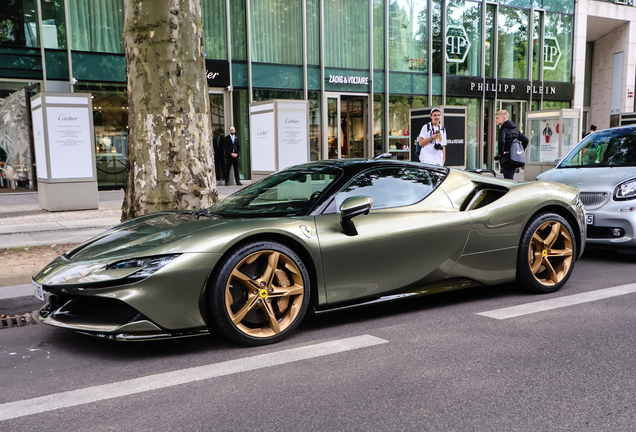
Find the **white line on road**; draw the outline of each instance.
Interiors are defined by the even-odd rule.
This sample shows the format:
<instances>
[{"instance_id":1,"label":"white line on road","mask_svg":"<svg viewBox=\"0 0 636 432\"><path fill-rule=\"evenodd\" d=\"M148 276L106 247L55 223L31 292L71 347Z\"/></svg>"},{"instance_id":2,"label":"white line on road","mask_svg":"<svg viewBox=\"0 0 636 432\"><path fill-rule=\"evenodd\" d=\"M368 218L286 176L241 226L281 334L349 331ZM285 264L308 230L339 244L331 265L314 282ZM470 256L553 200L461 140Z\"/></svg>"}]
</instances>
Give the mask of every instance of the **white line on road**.
<instances>
[{"instance_id":1,"label":"white line on road","mask_svg":"<svg viewBox=\"0 0 636 432\"><path fill-rule=\"evenodd\" d=\"M12 402L0 405L0 421L90 403L159 389L167 387L199 381L217 377L289 363L387 343L388 341L369 335L355 337L245 358L169 372L108 384L75 390L24 400Z\"/></svg>"},{"instance_id":2,"label":"white line on road","mask_svg":"<svg viewBox=\"0 0 636 432\"><path fill-rule=\"evenodd\" d=\"M500 320L517 317L534 313L546 311L578 304L595 301L636 292L636 284L629 284L620 286L593 291L541 301L484 312L476 314L483 316Z\"/></svg>"}]
</instances>

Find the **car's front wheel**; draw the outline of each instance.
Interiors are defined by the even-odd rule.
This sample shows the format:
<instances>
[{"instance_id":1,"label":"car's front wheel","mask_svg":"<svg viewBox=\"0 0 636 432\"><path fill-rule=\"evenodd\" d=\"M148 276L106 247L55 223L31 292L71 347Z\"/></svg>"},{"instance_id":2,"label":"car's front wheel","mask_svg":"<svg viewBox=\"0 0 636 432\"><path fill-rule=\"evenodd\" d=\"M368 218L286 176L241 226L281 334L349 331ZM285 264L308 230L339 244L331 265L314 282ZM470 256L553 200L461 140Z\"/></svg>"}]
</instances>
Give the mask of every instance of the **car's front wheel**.
<instances>
[{"instance_id":1,"label":"car's front wheel","mask_svg":"<svg viewBox=\"0 0 636 432\"><path fill-rule=\"evenodd\" d=\"M549 293L557 291L566 283L572 273L576 257L576 239L569 223L562 217L554 213L542 213L532 218L526 227L520 241L517 263L517 282L521 284L523 288L536 293Z\"/></svg>"},{"instance_id":2,"label":"car's front wheel","mask_svg":"<svg viewBox=\"0 0 636 432\"><path fill-rule=\"evenodd\" d=\"M208 323L212 322L221 334L234 341L251 346L256 346L277 342L289 335L299 324L306 312L310 297L310 281L306 267L298 255L288 247L278 242L260 241L245 245L233 251L220 262L212 277L207 296L208 312Z\"/></svg>"}]
</instances>

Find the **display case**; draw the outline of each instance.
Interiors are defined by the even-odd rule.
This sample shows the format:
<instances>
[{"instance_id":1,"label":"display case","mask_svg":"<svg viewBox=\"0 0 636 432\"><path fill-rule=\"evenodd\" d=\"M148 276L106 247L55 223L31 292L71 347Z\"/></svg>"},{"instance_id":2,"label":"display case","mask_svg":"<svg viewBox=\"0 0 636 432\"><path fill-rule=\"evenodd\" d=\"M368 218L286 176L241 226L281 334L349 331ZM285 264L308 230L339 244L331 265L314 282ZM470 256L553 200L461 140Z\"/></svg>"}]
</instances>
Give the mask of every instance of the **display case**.
<instances>
[{"instance_id":1,"label":"display case","mask_svg":"<svg viewBox=\"0 0 636 432\"><path fill-rule=\"evenodd\" d=\"M398 135L389 135L389 152L392 156L393 159L410 161L410 151L409 144L410 136Z\"/></svg>"},{"instance_id":2,"label":"display case","mask_svg":"<svg viewBox=\"0 0 636 432\"><path fill-rule=\"evenodd\" d=\"M526 150L526 163L524 171L524 179L528 181L533 180L541 173L555 167L555 160L565 157L568 153L581 139L580 121L581 111L573 109L560 109L556 110L537 111L528 113L528 134L529 144Z\"/></svg>"}]
</instances>

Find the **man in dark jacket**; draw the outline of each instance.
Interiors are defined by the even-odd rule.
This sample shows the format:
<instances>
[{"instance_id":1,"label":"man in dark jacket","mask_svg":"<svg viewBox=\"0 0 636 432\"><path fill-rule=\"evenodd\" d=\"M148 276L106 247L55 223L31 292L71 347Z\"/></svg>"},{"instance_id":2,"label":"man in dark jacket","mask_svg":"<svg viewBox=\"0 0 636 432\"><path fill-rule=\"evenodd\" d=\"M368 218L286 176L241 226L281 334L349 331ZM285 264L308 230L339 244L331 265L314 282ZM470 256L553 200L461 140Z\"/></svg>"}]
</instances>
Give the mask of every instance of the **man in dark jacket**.
<instances>
[{"instance_id":1,"label":"man in dark jacket","mask_svg":"<svg viewBox=\"0 0 636 432\"><path fill-rule=\"evenodd\" d=\"M240 150L240 139L236 135L234 125L230 129L230 135L226 136L224 142L226 160L224 177L226 186L229 186L229 174L232 167L234 168L234 174L237 185L242 185L239 178L238 161Z\"/></svg>"},{"instance_id":2,"label":"man in dark jacket","mask_svg":"<svg viewBox=\"0 0 636 432\"><path fill-rule=\"evenodd\" d=\"M508 120L510 114L505 110L501 110L496 113L496 124L500 127L498 141L498 154L494 159L500 161L501 169L505 179L513 179L515 169L510 163L510 150L512 142L515 138L520 141L524 149L526 148L529 142L528 138L525 135L518 131L516 125L512 121Z\"/></svg>"}]
</instances>

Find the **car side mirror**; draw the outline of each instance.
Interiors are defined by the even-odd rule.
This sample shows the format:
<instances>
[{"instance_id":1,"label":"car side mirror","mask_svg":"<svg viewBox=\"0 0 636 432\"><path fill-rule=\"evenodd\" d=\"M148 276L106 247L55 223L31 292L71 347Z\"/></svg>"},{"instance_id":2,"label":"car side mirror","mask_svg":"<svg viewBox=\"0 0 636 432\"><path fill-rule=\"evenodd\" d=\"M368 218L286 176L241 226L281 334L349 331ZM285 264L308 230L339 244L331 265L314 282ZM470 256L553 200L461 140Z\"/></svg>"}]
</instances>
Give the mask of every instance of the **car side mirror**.
<instances>
[{"instance_id":1,"label":"car side mirror","mask_svg":"<svg viewBox=\"0 0 636 432\"><path fill-rule=\"evenodd\" d=\"M559 164L563 159L564 158L559 158L554 161L554 165L555 167L559 165Z\"/></svg>"},{"instance_id":2,"label":"car side mirror","mask_svg":"<svg viewBox=\"0 0 636 432\"><path fill-rule=\"evenodd\" d=\"M354 236L358 234L357 230L351 218L364 214L368 214L372 207L373 201L370 197L362 196L356 196L354 197L350 197L344 200L340 206L341 222L342 227L346 235L350 236Z\"/></svg>"}]
</instances>

